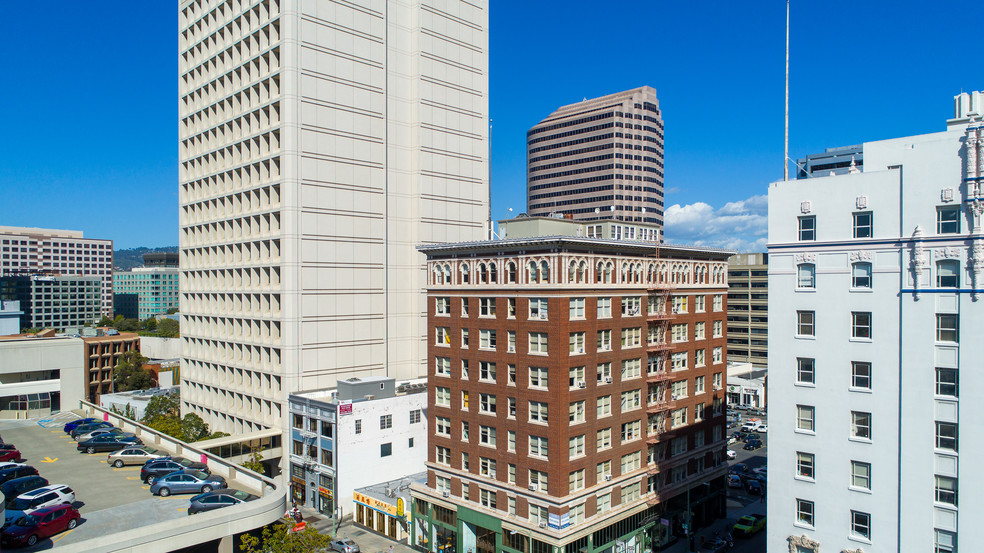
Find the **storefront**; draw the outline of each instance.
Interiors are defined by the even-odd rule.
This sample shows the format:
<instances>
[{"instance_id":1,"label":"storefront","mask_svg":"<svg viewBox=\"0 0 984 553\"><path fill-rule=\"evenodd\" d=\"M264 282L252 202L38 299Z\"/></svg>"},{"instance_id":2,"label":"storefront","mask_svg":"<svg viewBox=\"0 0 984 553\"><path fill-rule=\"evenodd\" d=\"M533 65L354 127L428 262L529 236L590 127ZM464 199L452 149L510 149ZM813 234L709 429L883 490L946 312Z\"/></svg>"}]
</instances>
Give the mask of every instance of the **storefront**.
<instances>
[{"instance_id":1,"label":"storefront","mask_svg":"<svg viewBox=\"0 0 984 553\"><path fill-rule=\"evenodd\" d=\"M400 542L409 543L409 513L406 507L409 502L409 494L405 491L400 491L378 486L371 486L352 493L355 506L354 520L357 525Z\"/></svg>"}]
</instances>

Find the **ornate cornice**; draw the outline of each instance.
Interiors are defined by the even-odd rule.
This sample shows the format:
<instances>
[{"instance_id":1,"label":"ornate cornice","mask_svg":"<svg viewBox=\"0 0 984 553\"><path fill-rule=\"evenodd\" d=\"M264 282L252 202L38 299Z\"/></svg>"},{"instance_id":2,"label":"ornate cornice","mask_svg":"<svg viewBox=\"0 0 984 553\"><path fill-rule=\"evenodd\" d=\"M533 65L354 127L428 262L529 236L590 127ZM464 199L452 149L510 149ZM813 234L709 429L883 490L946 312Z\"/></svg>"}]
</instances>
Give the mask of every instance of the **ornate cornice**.
<instances>
[{"instance_id":1,"label":"ornate cornice","mask_svg":"<svg viewBox=\"0 0 984 553\"><path fill-rule=\"evenodd\" d=\"M789 553L800 553L800 548L804 548L813 551L813 553L819 553L820 549L820 543L811 539L805 535L799 536L789 536L787 539Z\"/></svg>"}]
</instances>

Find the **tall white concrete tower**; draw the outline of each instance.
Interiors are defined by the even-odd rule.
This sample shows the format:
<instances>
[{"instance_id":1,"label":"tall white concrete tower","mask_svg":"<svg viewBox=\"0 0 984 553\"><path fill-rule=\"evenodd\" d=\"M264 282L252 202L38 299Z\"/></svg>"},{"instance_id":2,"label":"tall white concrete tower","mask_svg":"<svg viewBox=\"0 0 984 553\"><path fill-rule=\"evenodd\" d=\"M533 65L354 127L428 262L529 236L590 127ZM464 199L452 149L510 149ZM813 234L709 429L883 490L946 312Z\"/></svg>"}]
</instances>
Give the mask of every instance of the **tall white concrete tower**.
<instances>
[{"instance_id":1,"label":"tall white concrete tower","mask_svg":"<svg viewBox=\"0 0 984 553\"><path fill-rule=\"evenodd\" d=\"M386 375L403 378L426 375L425 257L414 249L421 244L483 239L488 211L488 0L188 0L180 2L180 219L183 411L198 413L216 430L236 433L281 426L288 392L333 385L337 379L365 375Z\"/></svg>"}]
</instances>

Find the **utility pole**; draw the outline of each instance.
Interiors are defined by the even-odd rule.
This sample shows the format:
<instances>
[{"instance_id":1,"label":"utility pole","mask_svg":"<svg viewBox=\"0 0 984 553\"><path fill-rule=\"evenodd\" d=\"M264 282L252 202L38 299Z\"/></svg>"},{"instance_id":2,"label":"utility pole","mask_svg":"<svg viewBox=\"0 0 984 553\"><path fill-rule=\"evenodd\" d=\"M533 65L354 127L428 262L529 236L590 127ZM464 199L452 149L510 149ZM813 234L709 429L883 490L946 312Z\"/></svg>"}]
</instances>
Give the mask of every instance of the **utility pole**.
<instances>
[{"instance_id":1,"label":"utility pole","mask_svg":"<svg viewBox=\"0 0 984 553\"><path fill-rule=\"evenodd\" d=\"M787 0L786 19L786 46L785 69L785 128L784 151L784 182L789 180L788 168L789 152L789 15L790 11L789 0Z\"/></svg>"}]
</instances>

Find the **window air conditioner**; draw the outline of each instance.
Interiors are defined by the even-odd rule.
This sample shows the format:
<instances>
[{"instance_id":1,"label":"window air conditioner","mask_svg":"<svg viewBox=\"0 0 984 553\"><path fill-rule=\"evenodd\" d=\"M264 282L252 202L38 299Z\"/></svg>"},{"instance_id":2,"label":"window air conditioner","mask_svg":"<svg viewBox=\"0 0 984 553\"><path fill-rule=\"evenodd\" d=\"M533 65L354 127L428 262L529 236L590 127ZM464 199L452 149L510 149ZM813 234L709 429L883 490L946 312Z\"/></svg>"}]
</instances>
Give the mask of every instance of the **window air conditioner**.
<instances>
[{"instance_id":1,"label":"window air conditioner","mask_svg":"<svg viewBox=\"0 0 984 553\"><path fill-rule=\"evenodd\" d=\"M442 493L442 497L447 498L451 497L450 496L450 493L447 491L443 491Z\"/></svg>"},{"instance_id":2,"label":"window air conditioner","mask_svg":"<svg viewBox=\"0 0 984 553\"><path fill-rule=\"evenodd\" d=\"M547 319L547 313L543 312L545 313L541 313L538 315L539 319Z\"/></svg>"},{"instance_id":3,"label":"window air conditioner","mask_svg":"<svg viewBox=\"0 0 984 553\"><path fill-rule=\"evenodd\" d=\"M611 481L613 477L612 474L608 473L604 477L606 481Z\"/></svg>"},{"instance_id":4,"label":"window air conditioner","mask_svg":"<svg viewBox=\"0 0 984 553\"><path fill-rule=\"evenodd\" d=\"M613 382L612 377L606 377L605 380L606 383L611 383Z\"/></svg>"},{"instance_id":5,"label":"window air conditioner","mask_svg":"<svg viewBox=\"0 0 984 553\"><path fill-rule=\"evenodd\" d=\"M577 382L578 388L586 388L586 382L584 381L579 381Z\"/></svg>"},{"instance_id":6,"label":"window air conditioner","mask_svg":"<svg viewBox=\"0 0 984 553\"><path fill-rule=\"evenodd\" d=\"M542 528L546 528L547 526L547 522L542 521L540 522L539 523L539 527Z\"/></svg>"},{"instance_id":7,"label":"window air conditioner","mask_svg":"<svg viewBox=\"0 0 984 553\"><path fill-rule=\"evenodd\" d=\"M538 488L536 484L530 484L528 487L529 491L537 491Z\"/></svg>"},{"instance_id":8,"label":"window air conditioner","mask_svg":"<svg viewBox=\"0 0 984 553\"><path fill-rule=\"evenodd\" d=\"M494 479L496 478L496 472L494 471L488 471L488 477Z\"/></svg>"}]
</instances>

